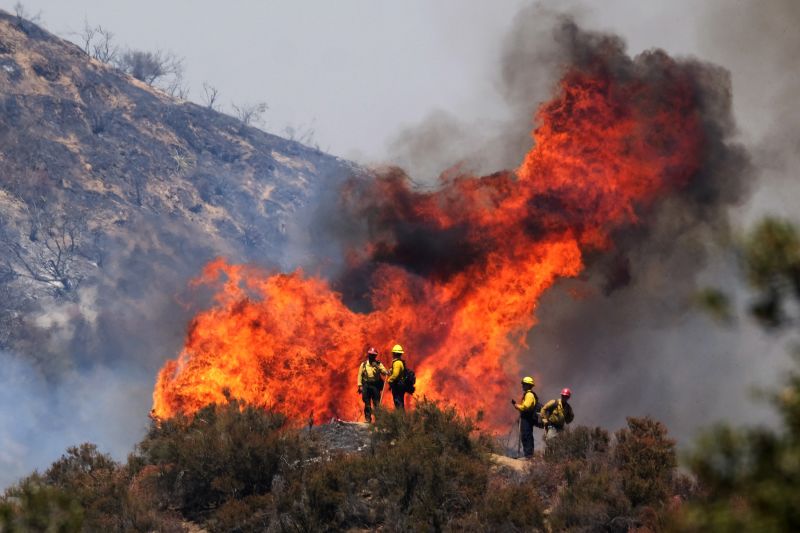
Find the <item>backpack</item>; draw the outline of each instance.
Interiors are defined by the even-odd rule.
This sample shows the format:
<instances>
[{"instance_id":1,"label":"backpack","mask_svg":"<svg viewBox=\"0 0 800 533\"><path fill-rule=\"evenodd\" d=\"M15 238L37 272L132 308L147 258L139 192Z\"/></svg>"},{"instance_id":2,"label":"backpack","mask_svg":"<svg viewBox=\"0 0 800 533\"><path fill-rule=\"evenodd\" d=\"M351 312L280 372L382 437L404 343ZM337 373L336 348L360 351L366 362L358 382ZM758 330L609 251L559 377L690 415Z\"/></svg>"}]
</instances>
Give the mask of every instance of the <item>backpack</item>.
<instances>
[{"instance_id":1,"label":"backpack","mask_svg":"<svg viewBox=\"0 0 800 533\"><path fill-rule=\"evenodd\" d=\"M412 395L415 391L416 376L412 369L406 368L402 380L402 385L405 392Z\"/></svg>"},{"instance_id":2,"label":"backpack","mask_svg":"<svg viewBox=\"0 0 800 533\"><path fill-rule=\"evenodd\" d=\"M538 428L544 428L544 424L542 422L540 412L543 406L540 402L537 394L532 390L530 390L534 397L534 405L530 414L531 421L534 426ZM525 396L523 394L523 402Z\"/></svg>"},{"instance_id":3,"label":"backpack","mask_svg":"<svg viewBox=\"0 0 800 533\"><path fill-rule=\"evenodd\" d=\"M533 425L538 428L544 428L544 425L542 421L540 412L543 406L544 405L540 403L538 395L535 392L531 390L531 392L534 396L533 419Z\"/></svg>"},{"instance_id":4,"label":"backpack","mask_svg":"<svg viewBox=\"0 0 800 533\"><path fill-rule=\"evenodd\" d=\"M543 408L543 404L539 403L537 396L537 402L534 407L534 416L535 420L533 425L538 428L544 429L545 425L542 420L541 413L541 409Z\"/></svg>"},{"instance_id":5,"label":"backpack","mask_svg":"<svg viewBox=\"0 0 800 533\"><path fill-rule=\"evenodd\" d=\"M409 368L407 366L405 361L403 361L403 375L399 377L397 381L401 388L405 393L412 394L415 392L415 388L416 378L415 373Z\"/></svg>"}]
</instances>

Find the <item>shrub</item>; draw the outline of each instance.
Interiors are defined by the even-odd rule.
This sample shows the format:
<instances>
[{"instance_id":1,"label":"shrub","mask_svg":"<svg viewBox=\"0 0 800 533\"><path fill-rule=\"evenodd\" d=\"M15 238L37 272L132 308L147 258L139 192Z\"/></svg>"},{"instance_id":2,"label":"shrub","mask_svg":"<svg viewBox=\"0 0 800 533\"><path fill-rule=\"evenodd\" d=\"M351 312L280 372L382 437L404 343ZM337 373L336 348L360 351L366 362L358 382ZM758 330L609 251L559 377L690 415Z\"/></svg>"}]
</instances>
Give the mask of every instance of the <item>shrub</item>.
<instances>
[{"instance_id":1,"label":"shrub","mask_svg":"<svg viewBox=\"0 0 800 533\"><path fill-rule=\"evenodd\" d=\"M649 419L630 419L612 442L606 430L578 426L550 442L546 454L535 459L530 470L510 477L494 470L488 453L493 449L490 439L477 431L472 420L459 415L454 408L422 400L412 412L379 411L368 448L358 453L336 452L318 447L314 432L292 430L284 416L233 402L206 407L194 415L155 423L123 467L88 443L70 449L43 474L34 474L12 489L0 501L0 530L121 531L183 532L188 519L213 532L381 530L398 531L649 531L663 529L667 497L697 494L691 479L675 475L674 445L661 424ZM674 523L690 528L693 522Z\"/></svg>"},{"instance_id":2,"label":"shrub","mask_svg":"<svg viewBox=\"0 0 800 533\"><path fill-rule=\"evenodd\" d=\"M561 463L568 461L580 459L584 460L589 459L599 454L607 454L610 446L610 437L607 431L599 427L591 428L584 426L578 426L560 433L558 438L548 442L544 455L545 460L552 463Z\"/></svg>"},{"instance_id":3,"label":"shrub","mask_svg":"<svg viewBox=\"0 0 800 533\"><path fill-rule=\"evenodd\" d=\"M62 489L46 485L36 473L8 490L0 501L0 531L8 532L45 531L74 532L80 531L84 520L83 511L77 499L70 493Z\"/></svg>"},{"instance_id":4,"label":"shrub","mask_svg":"<svg viewBox=\"0 0 800 533\"><path fill-rule=\"evenodd\" d=\"M491 439L476 433L477 428L470 418L460 416L453 406L442 407L436 402L424 400L417 404L414 410L409 412L380 410L376 418L375 440L382 443L424 435L437 449L477 456L490 449Z\"/></svg>"},{"instance_id":5,"label":"shrub","mask_svg":"<svg viewBox=\"0 0 800 533\"><path fill-rule=\"evenodd\" d=\"M644 530L656 530L661 528L667 499L676 490L691 491L688 480L675 474L676 461L674 442L667 438L666 428L658 422L648 418L627 418L628 427L618 430L612 443L607 432L599 428L579 427L561 434L557 440L549 442L542 466L530 476L545 481L553 493L542 495L551 507L550 524L554 530L585 530L626 531L637 528Z\"/></svg>"},{"instance_id":6,"label":"shrub","mask_svg":"<svg viewBox=\"0 0 800 533\"><path fill-rule=\"evenodd\" d=\"M663 424L650 418L636 418L628 417L627 421L628 427L620 430L615 434L614 460L620 472L623 490L633 506L650 505L662 505L671 491L673 473L677 463L674 440L667 438L667 429Z\"/></svg>"},{"instance_id":7,"label":"shrub","mask_svg":"<svg viewBox=\"0 0 800 533\"><path fill-rule=\"evenodd\" d=\"M287 417L242 404L234 400L226 404L208 406L189 418L180 417L153 425L129 462L134 473L139 473L146 464L157 467L156 488L163 503L178 508L187 517L195 518L228 501L269 492L274 477L281 472L297 468L304 455L298 433L287 428Z\"/></svg>"},{"instance_id":8,"label":"shrub","mask_svg":"<svg viewBox=\"0 0 800 533\"><path fill-rule=\"evenodd\" d=\"M564 466L564 479L567 485L553 498L550 521L553 530L580 530L625 531L637 524L632 514L631 505L621 488L619 473L613 467L607 457L597 457L590 461L573 461Z\"/></svg>"},{"instance_id":9,"label":"shrub","mask_svg":"<svg viewBox=\"0 0 800 533\"><path fill-rule=\"evenodd\" d=\"M363 454L333 457L326 461L310 462L303 468L302 475L295 475L290 479L288 488L276 496L274 521L287 529L329 531L353 528L381 528L391 531L439 531L457 523L459 529L489 521L483 514L492 508L483 503L488 494L489 469L487 440L476 433L472 421L458 415L452 407L442 408L433 402L422 401L409 413L379 411L373 435L371 448Z\"/></svg>"},{"instance_id":10,"label":"shrub","mask_svg":"<svg viewBox=\"0 0 800 533\"><path fill-rule=\"evenodd\" d=\"M5 521L0 531L30 530L67 531L81 530L88 531L159 531L163 533L182 531L181 519L173 513L158 511L157 498L143 498L136 480L131 481L128 469L115 462L110 456L100 453L95 445L86 443L76 447L72 447L43 474L34 474L8 490L1 504Z\"/></svg>"},{"instance_id":11,"label":"shrub","mask_svg":"<svg viewBox=\"0 0 800 533\"><path fill-rule=\"evenodd\" d=\"M61 458L52 464L42 477L42 481L48 486L59 489L75 498L82 508L85 516L85 527L92 530L104 530L121 529L125 514L123 509L128 480L121 466L108 455L100 453L94 444L85 443L78 446L69 448Z\"/></svg>"},{"instance_id":12,"label":"shrub","mask_svg":"<svg viewBox=\"0 0 800 533\"><path fill-rule=\"evenodd\" d=\"M545 530L545 505L537 492L536 487L530 484L518 485L505 483L499 484L492 483L477 511L479 531L518 531ZM468 529L468 522L463 528Z\"/></svg>"},{"instance_id":13,"label":"shrub","mask_svg":"<svg viewBox=\"0 0 800 533\"><path fill-rule=\"evenodd\" d=\"M379 414L375 439L382 444L379 457L386 457L379 478L390 502L390 521L400 523L406 522L413 529L439 529L451 519L467 512L485 496L489 470L488 451L483 441L472 436L475 427L470 419L460 417L452 407L440 408L435 402L423 401L410 413L394 412Z\"/></svg>"},{"instance_id":14,"label":"shrub","mask_svg":"<svg viewBox=\"0 0 800 533\"><path fill-rule=\"evenodd\" d=\"M232 499L225 502L204 525L209 531L218 532L243 532L247 531L260 532L267 531L272 522L270 511L272 507L272 496L268 495L254 495L241 499Z\"/></svg>"},{"instance_id":15,"label":"shrub","mask_svg":"<svg viewBox=\"0 0 800 533\"><path fill-rule=\"evenodd\" d=\"M117 59L116 66L121 70L139 80L151 85L163 78L170 75L180 77L183 72L183 61L170 53L164 53L159 50L155 52L136 50L127 50Z\"/></svg>"}]
</instances>

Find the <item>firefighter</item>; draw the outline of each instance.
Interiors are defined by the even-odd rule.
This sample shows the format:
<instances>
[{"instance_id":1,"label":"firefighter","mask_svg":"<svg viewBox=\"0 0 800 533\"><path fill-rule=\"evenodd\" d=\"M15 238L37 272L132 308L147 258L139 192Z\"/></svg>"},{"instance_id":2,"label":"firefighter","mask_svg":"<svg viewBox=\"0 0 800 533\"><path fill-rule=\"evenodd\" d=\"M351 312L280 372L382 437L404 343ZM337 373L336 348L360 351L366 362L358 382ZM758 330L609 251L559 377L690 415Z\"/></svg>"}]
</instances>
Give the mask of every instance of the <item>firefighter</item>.
<instances>
[{"instance_id":1,"label":"firefighter","mask_svg":"<svg viewBox=\"0 0 800 533\"><path fill-rule=\"evenodd\" d=\"M545 439L549 440L557 436L564 429L565 425L571 423L574 418L573 410L569 403L571 392L569 388L562 389L560 399L553 399L546 403L540 412L541 420L545 428Z\"/></svg>"},{"instance_id":2,"label":"firefighter","mask_svg":"<svg viewBox=\"0 0 800 533\"><path fill-rule=\"evenodd\" d=\"M364 404L364 412L366 423L372 423L372 410L380 405L382 391L384 385L382 376L389 374L384 365L377 360L378 351L374 348L370 348L367 352L367 360L362 362L359 368L357 382L358 386L357 391L362 397Z\"/></svg>"},{"instance_id":3,"label":"firefighter","mask_svg":"<svg viewBox=\"0 0 800 533\"><path fill-rule=\"evenodd\" d=\"M404 399L406 391L404 382L405 374L405 363L402 358L404 351L401 345L397 344L392 349L392 361L391 374L387 380L391 390L395 409L404 410Z\"/></svg>"},{"instance_id":4,"label":"firefighter","mask_svg":"<svg viewBox=\"0 0 800 533\"><path fill-rule=\"evenodd\" d=\"M538 399L533 390L535 383L533 377L527 376L522 379L522 388L523 394L521 402L517 403L515 399L511 399L511 403L520 413L519 431L525 458L532 458L534 450L534 444L533 429L537 424L537 415Z\"/></svg>"}]
</instances>

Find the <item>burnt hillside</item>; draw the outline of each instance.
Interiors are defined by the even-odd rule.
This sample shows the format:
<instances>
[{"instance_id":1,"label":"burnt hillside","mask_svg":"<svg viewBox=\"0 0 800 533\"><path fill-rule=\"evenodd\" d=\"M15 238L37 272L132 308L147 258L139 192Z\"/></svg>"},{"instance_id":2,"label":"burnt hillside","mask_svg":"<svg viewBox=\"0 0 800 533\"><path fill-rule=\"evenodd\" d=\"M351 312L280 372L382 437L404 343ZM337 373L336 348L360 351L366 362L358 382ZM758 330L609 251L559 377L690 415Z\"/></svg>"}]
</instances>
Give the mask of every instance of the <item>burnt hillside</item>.
<instances>
[{"instance_id":1,"label":"burnt hillside","mask_svg":"<svg viewBox=\"0 0 800 533\"><path fill-rule=\"evenodd\" d=\"M248 126L233 117L167 95L87 55L78 46L57 37L30 22L0 11L0 356L24 362L49 383L94 367L126 368L122 380L139 380L146 391L159 364L178 350L189 314L180 292L206 261L216 256L285 267L293 263L286 250L288 226L316 192L353 172L353 165L319 151ZM146 413L149 393L136 400L139 414Z\"/></svg>"}]
</instances>

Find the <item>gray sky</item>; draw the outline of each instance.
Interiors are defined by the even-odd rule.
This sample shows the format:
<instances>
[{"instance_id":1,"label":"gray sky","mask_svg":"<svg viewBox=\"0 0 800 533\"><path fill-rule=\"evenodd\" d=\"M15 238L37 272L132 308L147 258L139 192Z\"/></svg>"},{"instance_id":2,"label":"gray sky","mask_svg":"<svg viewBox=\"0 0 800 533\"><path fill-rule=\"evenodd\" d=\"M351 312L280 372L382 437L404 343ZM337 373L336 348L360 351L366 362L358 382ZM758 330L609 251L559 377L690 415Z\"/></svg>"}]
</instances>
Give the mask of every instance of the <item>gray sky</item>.
<instances>
[{"instance_id":1,"label":"gray sky","mask_svg":"<svg viewBox=\"0 0 800 533\"><path fill-rule=\"evenodd\" d=\"M223 104L263 101L269 104L266 129L279 134L288 125L315 129L318 144L334 154L370 163L384 159L387 142L405 125L418 122L434 109L445 109L470 121L503 116L504 108L493 83L501 42L517 11L531 1L417 0L392 1L358 0L277 1L219 0L26 0L22 3L31 14L41 11L43 23L50 31L66 37L82 28L85 18L92 24L102 24L116 34L118 43L141 49L168 49L185 58L186 79L192 90L192 99L198 100L204 80L219 88ZM582 2L577 8L591 26L623 34L634 51L656 46L678 53L697 52L697 11L688 0L658 3L638 0L605 0L601 2ZM17 0L0 0L0 7L10 11ZM549 2L552 6L579 5L572 1Z\"/></svg>"}]
</instances>

